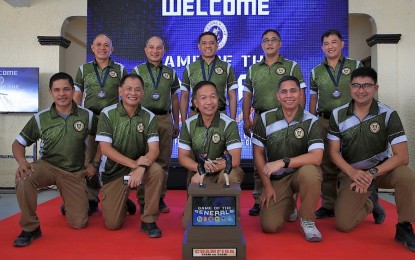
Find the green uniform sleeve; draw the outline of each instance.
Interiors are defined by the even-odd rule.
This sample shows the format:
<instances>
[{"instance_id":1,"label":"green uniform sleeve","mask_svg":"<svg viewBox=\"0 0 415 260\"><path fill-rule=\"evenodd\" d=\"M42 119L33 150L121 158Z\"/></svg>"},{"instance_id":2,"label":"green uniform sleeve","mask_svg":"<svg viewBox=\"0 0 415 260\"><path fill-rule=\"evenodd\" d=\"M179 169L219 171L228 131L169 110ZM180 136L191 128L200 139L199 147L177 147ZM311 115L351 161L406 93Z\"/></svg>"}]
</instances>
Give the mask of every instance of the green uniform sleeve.
<instances>
[{"instance_id":1,"label":"green uniform sleeve","mask_svg":"<svg viewBox=\"0 0 415 260\"><path fill-rule=\"evenodd\" d=\"M27 123L24 127L20 133L20 137L23 138L26 143L25 146L29 146L36 142L41 136L40 135L38 124L36 122L35 116L33 116Z\"/></svg>"},{"instance_id":2,"label":"green uniform sleeve","mask_svg":"<svg viewBox=\"0 0 415 260\"><path fill-rule=\"evenodd\" d=\"M257 140L258 142L262 143L264 147L267 145L267 141L265 128L264 123L262 117L259 117L258 119L253 126L253 138Z\"/></svg>"},{"instance_id":3,"label":"green uniform sleeve","mask_svg":"<svg viewBox=\"0 0 415 260\"><path fill-rule=\"evenodd\" d=\"M91 129L89 129L89 133L87 134L94 136L96 135L97 131L98 117L92 114L93 115L89 115L92 116L92 122Z\"/></svg>"},{"instance_id":4,"label":"green uniform sleeve","mask_svg":"<svg viewBox=\"0 0 415 260\"><path fill-rule=\"evenodd\" d=\"M228 147L233 144L237 144L241 143L241 141L237 125L235 121L232 121L229 125L226 130L225 136L226 140L226 146Z\"/></svg>"},{"instance_id":5,"label":"green uniform sleeve","mask_svg":"<svg viewBox=\"0 0 415 260\"><path fill-rule=\"evenodd\" d=\"M310 75L310 90L311 90L317 93L318 91L318 87L315 81L315 74L314 76L315 71L316 70L312 69Z\"/></svg>"},{"instance_id":6,"label":"green uniform sleeve","mask_svg":"<svg viewBox=\"0 0 415 260\"><path fill-rule=\"evenodd\" d=\"M229 91L232 86L236 84L237 84L236 76L233 68L229 63L229 71L227 79L227 91Z\"/></svg>"},{"instance_id":7,"label":"green uniform sleeve","mask_svg":"<svg viewBox=\"0 0 415 260\"><path fill-rule=\"evenodd\" d=\"M97 126L96 135L104 136L113 139L113 131L110 120L106 114L105 113L101 113L100 116Z\"/></svg>"},{"instance_id":8,"label":"green uniform sleeve","mask_svg":"<svg viewBox=\"0 0 415 260\"><path fill-rule=\"evenodd\" d=\"M312 123L312 124L311 128L309 132L308 141L308 147L310 151L310 147L317 144L317 145L321 144L324 148L323 135L322 129L320 123L317 119Z\"/></svg>"},{"instance_id":9,"label":"green uniform sleeve","mask_svg":"<svg viewBox=\"0 0 415 260\"><path fill-rule=\"evenodd\" d=\"M253 93L253 89L252 84L253 86L252 77L252 66L250 66L247 73L245 81L245 87L252 93Z\"/></svg>"},{"instance_id":10,"label":"green uniform sleeve","mask_svg":"<svg viewBox=\"0 0 415 260\"><path fill-rule=\"evenodd\" d=\"M84 81L83 74L81 70L81 67L79 67L77 71L77 72L74 83L76 86L80 88L81 92L84 92Z\"/></svg>"},{"instance_id":11,"label":"green uniform sleeve","mask_svg":"<svg viewBox=\"0 0 415 260\"><path fill-rule=\"evenodd\" d=\"M127 71L124 66L122 72L121 70L121 75L120 80L123 79L121 78L129 73Z\"/></svg>"},{"instance_id":12,"label":"green uniform sleeve","mask_svg":"<svg viewBox=\"0 0 415 260\"><path fill-rule=\"evenodd\" d=\"M292 75L296 77L299 80L300 84L303 83L305 83L301 70L298 64L299 63L295 64L295 66L294 66Z\"/></svg>"},{"instance_id":13,"label":"green uniform sleeve","mask_svg":"<svg viewBox=\"0 0 415 260\"><path fill-rule=\"evenodd\" d=\"M398 138L406 135L400 118L397 112L395 110L391 115L388 124L387 129L388 127L388 141L391 145L401 142L396 140L400 139Z\"/></svg>"},{"instance_id":14,"label":"green uniform sleeve","mask_svg":"<svg viewBox=\"0 0 415 260\"><path fill-rule=\"evenodd\" d=\"M184 71L183 73L182 82L182 86L183 86L188 90L186 91L190 91L190 81L189 77L188 66L187 66Z\"/></svg>"},{"instance_id":15,"label":"green uniform sleeve","mask_svg":"<svg viewBox=\"0 0 415 260\"><path fill-rule=\"evenodd\" d=\"M333 114L332 114L329 121L329 125L328 134L337 137L339 139L341 139L341 135L338 124L337 123L335 119Z\"/></svg>"},{"instance_id":16,"label":"green uniform sleeve","mask_svg":"<svg viewBox=\"0 0 415 260\"><path fill-rule=\"evenodd\" d=\"M149 125L147 133L147 142L153 137L157 137L159 136L158 132L157 123L157 119L155 115L149 123Z\"/></svg>"},{"instance_id":17,"label":"green uniform sleeve","mask_svg":"<svg viewBox=\"0 0 415 260\"><path fill-rule=\"evenodd\" d=\"M183 144L183 145L188 146L192 149L192 143L190 134L188 130L188 127L187 122L184 122L181 129L179 139L179 143ZM180 144L179 145L180 148Z\"/></svg>"},{"instance_id":18,"label":"green uniform sleeve","mask_svg":"<svg viewBox=\"0 0 415 260\"><path fill-rule=\"evenodd\" d=\"M180 87L180 84L178 79L176 71L173 70L173 82L171 86L171 92L172 96Z\"/></svg>"}]
</instances>

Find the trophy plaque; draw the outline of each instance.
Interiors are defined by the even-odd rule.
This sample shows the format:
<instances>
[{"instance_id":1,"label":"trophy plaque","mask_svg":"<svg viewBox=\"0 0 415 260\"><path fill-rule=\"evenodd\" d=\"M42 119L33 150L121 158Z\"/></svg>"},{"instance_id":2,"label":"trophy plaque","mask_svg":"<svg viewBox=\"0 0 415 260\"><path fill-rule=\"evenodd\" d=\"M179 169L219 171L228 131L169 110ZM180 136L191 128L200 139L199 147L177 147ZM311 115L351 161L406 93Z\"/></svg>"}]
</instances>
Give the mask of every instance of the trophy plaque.
<instances>
[{"instance_id":1,"label":"trophy plaque","mask_svg":"<svg viewBox=\"0 0 415 260\"><path fill-rule=\"evenodd\" d=\"M217 183L209 183L202 185L194 183L188 186L189 199L192 199L192 216L185 231L182 248L182 259L196 259L200 258L205 259L246 259L246 243L240 226L239 219L240 206L239 202L241 189L239 184L235 184L225 185Z\"/></svg>"}]
</instances>

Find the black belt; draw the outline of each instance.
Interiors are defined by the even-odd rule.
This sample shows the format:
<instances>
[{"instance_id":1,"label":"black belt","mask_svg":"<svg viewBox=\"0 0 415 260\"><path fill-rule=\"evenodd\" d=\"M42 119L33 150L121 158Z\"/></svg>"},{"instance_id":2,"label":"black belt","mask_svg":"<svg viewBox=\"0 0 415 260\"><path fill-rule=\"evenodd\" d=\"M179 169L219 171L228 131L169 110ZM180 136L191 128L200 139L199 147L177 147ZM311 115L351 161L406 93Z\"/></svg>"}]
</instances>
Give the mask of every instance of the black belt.
<instances>
[{"instance_id":1,"label":"black belt","mask_svg":"<svg viewBox=\"0 0 415 260\"><path fill-rule=\"evenodd\" d=\"M326 119L330 119L331 113L327 112L320 112L319 111L318 116L323 118Z\"/></svg>"},{"instance_id":2,"label":"black belt","mask_svg":"<svg viewBox=\"0 0 415 260\"><path fill-rule=\"evenodd\" d=\"M227 110L226 109L225 107L221 107L217 109L222 112ZM195 112L197 112L196 109L196 107L192 106L191 105L190 109Z\"/></svg>"},{"instance_id":3,"label":"black belt","mask_svg":"<svg viewBox=\"0 0 415 260\"><path fill-rule=\"evenodd\" d=\"M171 112L171 110L149 110L156 115L163 115L170 114Z\"/></svg>"}]
</instances>

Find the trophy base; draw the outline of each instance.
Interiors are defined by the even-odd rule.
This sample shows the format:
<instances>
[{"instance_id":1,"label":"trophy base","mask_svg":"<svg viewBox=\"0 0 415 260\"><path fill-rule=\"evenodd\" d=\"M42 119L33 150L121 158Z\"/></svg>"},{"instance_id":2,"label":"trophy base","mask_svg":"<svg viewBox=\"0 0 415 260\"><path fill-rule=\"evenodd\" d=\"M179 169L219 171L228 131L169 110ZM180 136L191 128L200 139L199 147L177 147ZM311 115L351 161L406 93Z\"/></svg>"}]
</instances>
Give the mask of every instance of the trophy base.
<instances>
[{"instance_id":1,"label":"trophy base","mask_svg":"<svg viewBox=\"0 0 415 260\"><path fill-rule=\"evenodd\" d=\"M210 241L202 242L188 241L188 232L186 229L184 236L182 246L182 259L184 260L202 258L200 259L204 259L207 257L210 259L239 259L241 260L246 259L246 242L244 236L240 230L240 240L231 242L221 241L214 242ZM206 236L205 239L209 240Z\"/></svg>"}]
</instances>

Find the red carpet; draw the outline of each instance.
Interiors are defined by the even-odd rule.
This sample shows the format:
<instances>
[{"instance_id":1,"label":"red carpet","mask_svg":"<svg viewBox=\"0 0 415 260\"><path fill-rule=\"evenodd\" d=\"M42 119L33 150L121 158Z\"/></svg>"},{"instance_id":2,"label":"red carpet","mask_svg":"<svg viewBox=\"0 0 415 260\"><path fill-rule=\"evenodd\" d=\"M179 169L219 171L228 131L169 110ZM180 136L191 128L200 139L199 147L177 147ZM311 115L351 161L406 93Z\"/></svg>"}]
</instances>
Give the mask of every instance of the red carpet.
<instances>
[{"instance_id":1,"label":"red carpet","mask_svg":"<svg viewBox=\"0 0 415 260\"><path fill-rule=\"evenodd\" d=\"M34 241L32 245L24 248L13 248L13 241L20 232L20 228L18 224L19 214L15 215L0 222L0 259L138 259L164 260L171 259L181 259L181 245L183 237L183 231L180 220L185 201L186 191L169 191L165 202L172 208L170 213L161 215L157 223L163 232L163 237L159 239L150 239L143 233L138 230L139 215L127 216L125 225L120 231L109 231L105 229L101 214L96 214L90 218L87 228L80 230L74 230L68 227L64 217L60 215L61 197L39 205L38 213L41 223L43 237ZM251 191L243 191L241 199L241 222L247 245L247 259L384 259L396 260L415 259L415 253L410 252L401 245L394 241L395 226L397 215L395 205L382 201L387 211L387 216L384 224L375 226L371 214L360 226L350 233L342 233L335 230L333 218L316 221L317 225L323 235L323 241L319 243L310 243L305 240L300 230L299 222L287 223L279 234L265 234L261 232L259 224L259 217L252 217L247 214L248 210L252 205Z\"/></svg>"}]
</instances>

